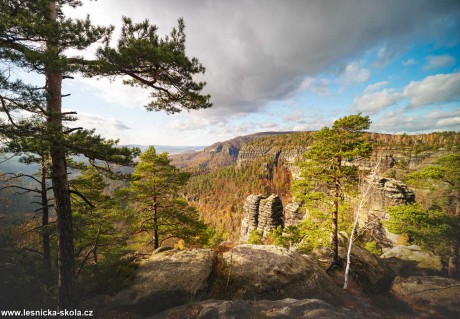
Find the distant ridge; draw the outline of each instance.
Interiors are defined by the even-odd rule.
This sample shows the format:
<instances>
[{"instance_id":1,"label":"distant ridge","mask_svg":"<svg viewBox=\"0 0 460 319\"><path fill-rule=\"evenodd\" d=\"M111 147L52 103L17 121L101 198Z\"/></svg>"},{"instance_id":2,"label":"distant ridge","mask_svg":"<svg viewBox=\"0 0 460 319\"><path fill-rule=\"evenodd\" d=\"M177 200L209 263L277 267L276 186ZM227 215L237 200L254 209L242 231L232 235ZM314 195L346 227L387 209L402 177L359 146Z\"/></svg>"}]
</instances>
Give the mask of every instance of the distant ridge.
<instances>
[{"instance_id":1,"label":"distant ridge","mask_svg":"<svg viewBox=\"0 0 460 319\"><path fill-rule=\"evenodd\" d=\"M207 147L205 146L180 146L158 145L153 145L158 153L168 152L170 154L177 154L187 152L189 152L200 151ZM129 144L127 145L122 145L120 146L125 146L131 148L136 147L140 148L142 152L146 151L150 145L133 144Z\"/></svg>"}]
</instances>

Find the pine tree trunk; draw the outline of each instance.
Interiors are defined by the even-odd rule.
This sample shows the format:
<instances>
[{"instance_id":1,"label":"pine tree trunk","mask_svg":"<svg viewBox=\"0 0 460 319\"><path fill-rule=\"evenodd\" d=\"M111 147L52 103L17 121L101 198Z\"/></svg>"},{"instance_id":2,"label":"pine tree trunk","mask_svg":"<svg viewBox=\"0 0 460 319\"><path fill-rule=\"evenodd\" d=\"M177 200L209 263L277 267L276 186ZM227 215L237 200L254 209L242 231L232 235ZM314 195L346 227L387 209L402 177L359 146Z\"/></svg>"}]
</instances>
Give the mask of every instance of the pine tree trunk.
<instances>
[{"instance_id":1,"label":"pine tree trunk","mask_svg":"<svg viewBox=\"0 0 460 319\"><path fill-rule=\"evenodd\" d=\"M339 182L340 174L341 163L341 159L339 156L335 175L335 189L334 210L332 216L332 257L331 266L339 264L338 245L338 216L339 206L340 186Z\"/></svg>"},{"instance_id":2,"label":"pine tree trunk","mask_svg":"<svg viewBox=\"0 0 460 319\"><path fill-rule=\"evenodd\" d=\"M453 240L451 244L450 251L450 257L448 263L448 276L451 278L456 278L458 273L458 256L459 244L457 240Z\"/></svg>"},{"instance_id":3,"label":"pine tree trunk","mask_svg":"<svg viewBox=\"0 0 460 319\"><path fill-rule=\"evenodd\" d=\"M157 206L155 202L154 207L154 213L153 220L154 226L153 224L154 232L154 249L155 249L159 248L159 244L158 223ZM155 200L156 202L156 199Z\"/></svg>"},{"instance_id":4,"label":"pine tree trunk","mask_svg":"<svg viewBox=\"0 0 460 319\"><path fill-rule=\"evenodd\" d=\"M62 126L62 75L59 71L59 66L54 64L59 61L59 57L57 41L53 38L48 38L47 50L50 56L55 56L55 60L51 59L46 69L47 89L47 108L48 116L47 120L48 128L51 139L50 155L51 163L51 176L55 202L55 208L57 216L59 256L59 279L58 283L59 291L59 309L75 309L75 285L73 232L71 206L66 163L66 156ZM51 23L57 19L56 4L53 0L50 4L50 17Z\"/></svg>"},{"instance_id":5,"label":"pine tree trunk","mask_svg":"<svg viewBox=\"0 0 460 319\"><path fill-rule=\"evenodd\" d=\"M41 156L41 194L42 216L42 242L44 258L44 261L48 268L52 267L51 266L51 257L50 240L49 231L47 227L49 223L49 213L47 192L46 175L46 166L44 156Z\"/></svg>"}]
</instances>

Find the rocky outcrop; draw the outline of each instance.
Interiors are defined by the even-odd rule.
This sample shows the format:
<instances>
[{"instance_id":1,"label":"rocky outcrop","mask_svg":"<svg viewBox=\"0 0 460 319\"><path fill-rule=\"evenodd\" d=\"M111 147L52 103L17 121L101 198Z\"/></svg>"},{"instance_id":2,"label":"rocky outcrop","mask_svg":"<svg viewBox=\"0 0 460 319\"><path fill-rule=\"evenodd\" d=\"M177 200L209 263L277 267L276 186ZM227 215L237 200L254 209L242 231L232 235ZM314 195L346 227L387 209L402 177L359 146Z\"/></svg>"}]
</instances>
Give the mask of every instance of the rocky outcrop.
<instances>
[{"instance_id":1,"label":"rocky outcrop","mask_svg":"<svg viewBox=\"0 0 460 319\"><path fill-rule=\"evenodd\" d=\"M350 276L369 294L385 294L390 290L392 282L396 276L390 267L379 257L354 243L351 253ZM348 245L348 239L342 231L339 235L339 255L345 264Z\"/></svg>"},{"instance_id":2,"label":"rocky outcrop","mask_svg":"<svg viewBox=\"0 0 460 319\"><path fill-rule=\"evenodd\" d=\"M259 207L260 200L265 197L261 195L256 195L252 194L247 197L243 207L243 216L241 224L240 233L240 240L245 242L249 239L249 235L252 231L256 230L258 225Z\"/></svg>"},{"instance_id":3,"label":"rocky outcrop","mask_svg":"<svg viewBox=\"0 0 460 319\"><path fill-rule=\"evenodd\" d=\"M392 178L378 177L374 181L375 188L369 201L373 211L385 211L385 208L391 206L395 206L414 202L415 196L412 190L410 190L406 184L398 180Z\"/></svg>"},{"instance_id":4,"label":"rocky outcrop","mask_svg":"<svg viewBox=\"0 0 460 319\"><path fill-rule=\"evenodd\" d=\"M264 239L270 232L274 230L279 226L284 226L283 212L283 208L282 203L280 199L277 195L273 194L267 198L261 199L259 205L258 224L257 229L261 234Z\"/></svg>"},{"instance_id":5,"label":"rocky outcrop","mask_svg":"<svg viewBox=\"0 0 460 319\"><path fill-rule=\"evenodd\" d=\"M288 203L284 208L284 222L286 227L296 225L300 223L304 217L302 213L300 211L300 206L298 203L292 202L293 203Z\"/></svg>"},{"instance_id":6,"label":"rocky outcrop","mask_svg":"<svg viewBox=\"0 0 460 319\"><path fill-rule=\"evenodd\" d=\"M360 227L367 227L372 238L378 242L378 244L384 248L390 248L400 240L400 236L389 232L381 223L382 220L386 220L390 217L386 211L388 207L411 203L415 202L415 195L413 191L409 189L406 184L396 179L377 176L373 181L374 186L371 192L366 213L361 215L359 222Z\"/></svg>"},{"instance_id":7,"label":"rocky outcrop","mask_svg":"<svg viewBox=\"0 0 460 319\"><path fill-rule=\"evenodd\" d=\"M277 195L272 194L268 198L261 195L249 195L246 200L243 209L243 216L240 231L240 240L244 242L249 239L249 235L253 230L257 230L264 237L279 226L284 226L283 213L283 207L281 201Z\"/></svg>"},{"instance_id":8,"label":"rocky outcrop","mask_svg":"<svg viewBox=\"0 0 460 319\"><path fill-rule=\"evenodd\" d=\"M424 315L419 318L460 318L460 304L459 300L460 294L460 281L453 279L434 276L415 276L411 277L397 277L392 286L391 291L396 297L410 306L415 312Z\"/></svg>"},{"instance_id":9,"label":"rocky outcrop","mask_svg":"<svg viewBox=\"0 0 460 319\"><path fill-rule=\"evenodd\" d=\"M192 301L200 301L209 296L211 289L216 260L216 253L210 249L198 249L194 250L171 250L154 254L150 259L140 263L139 267L136 272L135 276L125 289L119 292L115 297L113 301L113 305L118 308L135 311L141 314L147 314L151 315L182 304Z\"/></svg>"},{"instance_id":10,"label":"rocky outcrop","mask_svg":"<svg viewBox=\"0 0 460 319\"><path fill-rule=\"evenodd\" d=\"M385 259L387 265L389 265L396 274L400 276L417 275L441 275L443 271L443 266L440 255L439 257L430 252L423 252L420 247L415 245L409 246L404 246L400 245L393 248L384 253L381 258Z\"/></svg>"},{"instance_id":11,"label":"rocky outcrop","mask_svg":"<svg viewBox=\"0 0 460 319\"><path fill-rule=\"evenodd\" d=\"M281 247L268 245L240 245L223 254L223 262L222 274L229 281L228 290L233 291L233 297L249 300L258 299L268 299L273 300L287 298L303 299L308 298L318 298L336 305L341 303L342 299L341 291L323 269L315 263L312 259Z\"/></svg>"},{"instance_id":12,"label":"rocky outcrop","mask_svg":"<svg viewBox=\"0 0 460 319\"><path fill-rule=\"evenodd\" d=\"M209 300L194 304L171 309L149 319L176 319L180 318L193 319L212 319L263 318L303 319L313 318L318 319L363 319L372 318L349 309L337 308L321 300L315 299L295 300L297 299L284 299L275 301L265 300L251 301L237 300L233 301L215 300Z\"/></svg>"}]
</instances>

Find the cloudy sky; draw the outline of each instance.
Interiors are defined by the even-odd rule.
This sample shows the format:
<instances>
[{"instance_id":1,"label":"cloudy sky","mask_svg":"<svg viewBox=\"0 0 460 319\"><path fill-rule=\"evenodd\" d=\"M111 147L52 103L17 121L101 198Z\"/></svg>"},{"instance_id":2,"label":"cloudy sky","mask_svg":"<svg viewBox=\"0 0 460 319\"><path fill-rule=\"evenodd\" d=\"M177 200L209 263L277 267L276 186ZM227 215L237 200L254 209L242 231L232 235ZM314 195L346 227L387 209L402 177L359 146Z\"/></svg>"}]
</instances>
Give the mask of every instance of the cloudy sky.
<instances>
[{"instance_id":1,"label":"cloudy sky","mask_svg":"<svg viewBox=\"0 0 460 319\"><path fill-rule=\"evenodd\" d=\"M120 83L103 80L77 78L66 81L64 90L73 95L65 100L65 109L78 111L81 125L96 129L103 136L120 139L121 144L206 145L238 136L263 131L315 130L330 124L339 117L359 112L370 116L373 122L371 130L376 132L413 133L447 130L460 131L460 1L389 0L383 1L356 0L336 1L321 0L313 1L247 0L243 1L207 0L100 0L96 2L87 0L82 8L67 11L73 16L90 15L94 23L119 26L123 15L131 17L138 22L146 18L159 27L160 34L167 34L176 25L179 17L185 18L188 54L198 58L207 69L204 78L208 83L205 92L211 94L214 106L210 109L171 115L155 112L147 112L143 107L148 101L148 91L124 86Z\"/></svg>"}]
</instances>

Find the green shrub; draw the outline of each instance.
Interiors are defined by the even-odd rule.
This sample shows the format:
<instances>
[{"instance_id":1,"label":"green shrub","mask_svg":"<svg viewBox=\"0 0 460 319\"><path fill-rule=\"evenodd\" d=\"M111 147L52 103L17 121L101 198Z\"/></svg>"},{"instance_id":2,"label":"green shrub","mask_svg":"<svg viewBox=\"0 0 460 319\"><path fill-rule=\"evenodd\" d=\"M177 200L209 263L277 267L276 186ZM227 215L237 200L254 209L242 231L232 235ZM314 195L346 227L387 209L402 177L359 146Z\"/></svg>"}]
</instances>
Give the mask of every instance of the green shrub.
<instances>
[{"instance_id":1,"label":"green shrub","mask_svg":"<svg viewBox=\"0 0 460 319\"><path fill-rule=\"evenodd\" d=\"M262 239L262 235L258 230L254 230L250 232L248 242L250 244L258 245L262 245L263 243Z\"/></svg>"}]
</instances>

